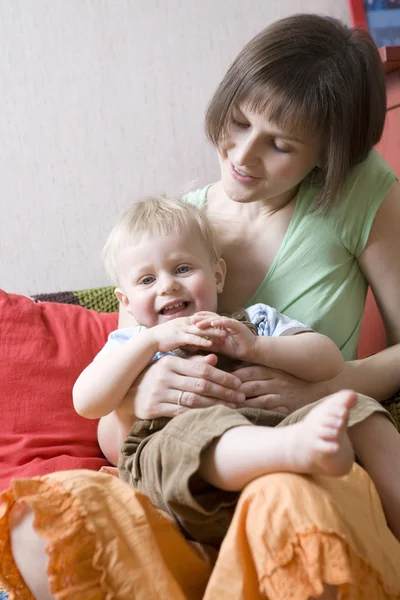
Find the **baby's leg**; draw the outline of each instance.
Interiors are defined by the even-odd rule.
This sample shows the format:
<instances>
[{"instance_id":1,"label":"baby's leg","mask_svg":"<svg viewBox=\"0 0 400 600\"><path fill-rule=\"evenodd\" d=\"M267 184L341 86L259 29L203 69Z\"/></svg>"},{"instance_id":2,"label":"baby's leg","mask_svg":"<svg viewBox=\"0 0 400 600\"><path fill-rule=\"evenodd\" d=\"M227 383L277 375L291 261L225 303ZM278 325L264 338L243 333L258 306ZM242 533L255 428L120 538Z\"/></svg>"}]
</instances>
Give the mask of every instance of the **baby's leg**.
<instances>
[{"instance_id":1,"label":"baby's leg","mask_svg":"<svg viewBox=\"0 0 400 600\"><path fill-rule=\"evenodd\" d=\"M370 416L364 421L355 425L349 429L349 435L355 451L359 458L364 468L368 473L373 481L380 497L389 527L400 542L400 434L388 419L383 414L377 413Z\"/></svg>"},{"instance_id":2,"label":"baby's leg","mask_svg":"<svg viewBox=\"0 0 400 600\"><path fill-rule=\"evenodd\" d=\"M277 428L246 426L235 427L227 431L202 453L199 472L206 481L223 490L240 491L251 481L265 474L281 471L300 473L340 476L349 472L353 463L354 454L347 432L347 423L349 412L356 402L356 393L349 391L343 391L332 395L312 409L303 421L286 427Z\"/></svg>"},{"instance_id":3,"label":"baby's leg","mask_svg":"<svg viewBox=\"0 0 400 600\"><path fill-rule=\"evenodd\" d=\"M100 419L97 433L99 445L104 455L111 464L118 465L119 452L124 441L128 435L134 422L133 417L130 421L124 422L115 411Z\"/></svg>"}]
</instances>

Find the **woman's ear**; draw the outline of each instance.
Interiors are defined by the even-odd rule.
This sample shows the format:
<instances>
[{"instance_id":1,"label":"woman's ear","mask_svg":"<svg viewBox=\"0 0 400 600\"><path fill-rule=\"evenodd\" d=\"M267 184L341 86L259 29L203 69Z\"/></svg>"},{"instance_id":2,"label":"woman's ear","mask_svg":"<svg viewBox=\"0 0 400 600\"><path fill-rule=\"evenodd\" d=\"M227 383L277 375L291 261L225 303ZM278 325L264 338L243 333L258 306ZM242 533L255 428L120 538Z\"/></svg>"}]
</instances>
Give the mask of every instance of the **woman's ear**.
<instances>
[{"instance_id":1,"label":"woman's ear","mask_svg":"<svg viewBox=\"0 0 400 600\"><path fill-rule=\"evenodd\" d=\"M114 292L118 299L118 300L122 306L123 305L126 310L131 314L131 310L128 298L120 288L116 288Z\"/></svg>"},{"instance_id":2,"label":"woman's ear","mask_svg":"<svg viewBox=\"0 0 400 600\"><path fill-rule=\"evenodd\" d=\"M217 287L217 291L219 294L222 293L224 286L226 275L227 268L224 259L220 258L217 263L216 266L215 272L215 276Z\"/></svg>"}]
</instances>

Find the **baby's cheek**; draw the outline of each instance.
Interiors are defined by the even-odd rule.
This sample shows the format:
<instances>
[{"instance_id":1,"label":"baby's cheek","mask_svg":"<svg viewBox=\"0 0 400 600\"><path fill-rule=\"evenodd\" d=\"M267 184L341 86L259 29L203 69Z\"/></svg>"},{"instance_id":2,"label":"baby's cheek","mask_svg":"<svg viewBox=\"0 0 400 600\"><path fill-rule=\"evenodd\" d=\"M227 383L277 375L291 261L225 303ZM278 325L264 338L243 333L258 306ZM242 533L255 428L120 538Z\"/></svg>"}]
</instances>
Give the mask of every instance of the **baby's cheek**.
<instances>
[{"instance_id":1,"label":"baby's cheek","mask_svg":"<svg viewBox=\"0 0 400 600\"><path fill-rule=\"evenodd\" d=\"M197 307L197 311L202 311L200 310L215 312L217 311L217 294L215 286L210 286L210 284L206 285L203 281L198 283L196 287Z\"/></svg>"},{"instance_id":2,"label":"baby's cheek","mask_svg":"<svg viewBox=\"0 0 400 600\"><path fill-rule=\"evenodd\" d=\"M204 302L202 310L211 311L209 312L217 313L218 311L218 297L216 293L211 292L211 293L204 297Z\"/></svg>"}]
</instances>

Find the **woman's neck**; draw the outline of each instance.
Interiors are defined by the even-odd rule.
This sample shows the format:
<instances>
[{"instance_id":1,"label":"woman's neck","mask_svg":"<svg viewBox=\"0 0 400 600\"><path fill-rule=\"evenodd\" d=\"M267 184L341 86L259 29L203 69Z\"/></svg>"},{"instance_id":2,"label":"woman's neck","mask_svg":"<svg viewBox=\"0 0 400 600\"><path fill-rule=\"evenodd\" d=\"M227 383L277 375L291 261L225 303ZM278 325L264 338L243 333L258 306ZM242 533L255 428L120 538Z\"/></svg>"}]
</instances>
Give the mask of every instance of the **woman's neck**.
<instances>
[{"instance_id":1,"label":"woman's neck","mask_svg":"<svg viewBox=\"0 0 400 600\"><path fill-rule=\"evenodd\" d=\"M292 203L297 197L299 189L290 190L287 194L264 200L258 200L253 202L241 203L232 200L225 194L221 181L212 185L207 192L207 206L212 213L226 219L230 219L239 220L247 222L253 222L263 217L270 217Z\"/></svg>"}]
</instances>

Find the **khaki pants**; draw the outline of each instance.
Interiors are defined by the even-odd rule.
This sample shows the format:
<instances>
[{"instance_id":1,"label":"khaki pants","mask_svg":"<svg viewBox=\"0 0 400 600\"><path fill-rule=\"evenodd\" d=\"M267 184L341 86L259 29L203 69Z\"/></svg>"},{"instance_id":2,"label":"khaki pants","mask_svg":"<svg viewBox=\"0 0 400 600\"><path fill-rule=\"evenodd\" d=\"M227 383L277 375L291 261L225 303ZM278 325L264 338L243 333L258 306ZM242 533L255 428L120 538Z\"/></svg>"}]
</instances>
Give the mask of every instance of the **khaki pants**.
<instances>
[{"instance_id":1,"label":"khaki pants","mask_svg":"<svg viewBox=\"0 0 400 600\"><path fill-rule=\"evenodd\" d=\"M231 522L240 494L218 489L202 479L198 472L201 453L213 442L231 428L251 424L272 427L289 425L302 420L319 401L304 407L285 417L278 413L266 410L249 408L230 409L224 406L190 410L173 419L163 418L136 422L121 449L119 464L120 478L138 490L147 494L154 505L168 513L178 524L186 537L195 541L219 547L225 537ZM350 413L349 428L377 412L382 413L391 419L389 413L377 402L367 397L362 396Z\"/></svg>"}]
</instances>

